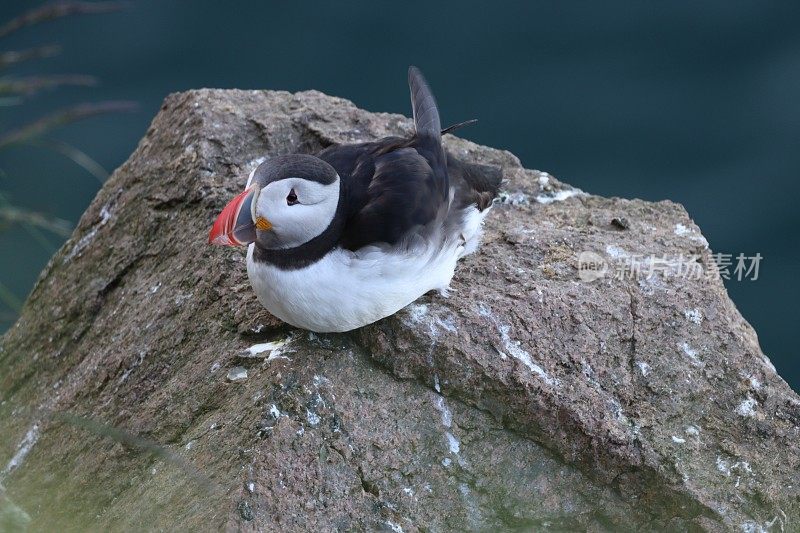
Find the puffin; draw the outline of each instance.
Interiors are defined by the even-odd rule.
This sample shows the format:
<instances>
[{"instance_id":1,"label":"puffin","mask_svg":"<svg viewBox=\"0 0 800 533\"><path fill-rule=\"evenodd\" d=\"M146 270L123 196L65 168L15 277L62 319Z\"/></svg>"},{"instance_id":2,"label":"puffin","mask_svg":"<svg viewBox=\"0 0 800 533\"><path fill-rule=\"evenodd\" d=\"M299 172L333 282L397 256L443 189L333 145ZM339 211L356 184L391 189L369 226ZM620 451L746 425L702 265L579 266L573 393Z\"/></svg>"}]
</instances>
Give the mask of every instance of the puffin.
<instances>
[{"instance_id":1,"label":"puffin","mask_svg":"<svg viewBox=\"0 0 800 533\"><path fill-rule=\"evenodd\" d=\"M273 316L295 327L321 333L352 331L393 314L432 290L446 297L458 260L478 249L483 221L497 196L503 174L498 168L461 161L443 148L442 135L474 120L442 129L436 101L421 71L413 66L407 70L415 132L407 137L391 136L375 141L330 146L314 154L272 155L251 172L244 190L225 206L210 229L209 244L247 247L247 275L258 300Z\"/></svg>"}]
</instances>

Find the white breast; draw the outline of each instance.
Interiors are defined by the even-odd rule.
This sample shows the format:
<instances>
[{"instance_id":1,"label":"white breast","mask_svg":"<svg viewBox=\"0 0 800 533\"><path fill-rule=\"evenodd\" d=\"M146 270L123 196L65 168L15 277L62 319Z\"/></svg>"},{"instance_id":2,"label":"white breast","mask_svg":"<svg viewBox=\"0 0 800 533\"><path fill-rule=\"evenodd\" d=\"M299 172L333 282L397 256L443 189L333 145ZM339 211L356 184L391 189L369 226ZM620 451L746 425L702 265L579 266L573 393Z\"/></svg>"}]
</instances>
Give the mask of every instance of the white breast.
<instances>
[{"instance_id":1,"label":"white breast","mask_svg":"<svg viewBox=\"0 0 800 533\"><path fill-rule=\"evenodd\" d=\"M430 290L445 290L453 277L457 259L475 249L480 231L480 223L488 210L481 212L472 208L465 218L461 235L418 241L414 246L399 248L369 246L354 252L336 248L318 261L304 268L293 270L282 270L270 264L252 261L253 244L248 248L247 264L248 276L260 302L276 317L294 326L318 332L344 332L366 325L393 314Z\"/></svg>"}]
</instances>

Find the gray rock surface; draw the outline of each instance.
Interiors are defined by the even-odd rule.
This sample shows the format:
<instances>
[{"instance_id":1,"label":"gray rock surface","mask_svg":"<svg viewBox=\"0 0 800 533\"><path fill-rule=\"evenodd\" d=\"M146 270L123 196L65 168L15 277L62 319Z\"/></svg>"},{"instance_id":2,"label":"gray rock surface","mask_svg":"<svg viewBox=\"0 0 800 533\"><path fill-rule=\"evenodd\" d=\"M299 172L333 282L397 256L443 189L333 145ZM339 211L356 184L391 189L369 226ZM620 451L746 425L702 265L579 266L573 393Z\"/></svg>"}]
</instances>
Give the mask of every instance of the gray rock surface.
<instances>
[{"instance_id":1,"label":"gray rock surface","mask_svg":"<svg viewBox=\"0 0 800 533\"><path fill-rule=\"evenodd\" d=\"M449 298L430 294L391 318L346 335L316 335L286 327L259 307L245 277L244 251L208 247L205 237L213 218L263 156L410 132L411 122L402 116L361 111L347 101L312 91L302 93L200 90L170 95L132 157L113 174L82 218L74 234L43 271L17 323L0 341L0 477L7 490L3 500L37 529L95 530L173 529L454 531L467 530L693 530L796 531L800 527L799 466L800 401L761 352L755 333L735 309L713 267L707 242L679 204L588 196L539 171L525 170L513 155L446 135L447 148L471 161L503 167L506 193L489 217L482 251L461 262ZM588 283L578 268L581 252L593 252L606 267L605 275ZM651 255L665 261L631 276L624 271Z\"/></svg>"}]
</instances>

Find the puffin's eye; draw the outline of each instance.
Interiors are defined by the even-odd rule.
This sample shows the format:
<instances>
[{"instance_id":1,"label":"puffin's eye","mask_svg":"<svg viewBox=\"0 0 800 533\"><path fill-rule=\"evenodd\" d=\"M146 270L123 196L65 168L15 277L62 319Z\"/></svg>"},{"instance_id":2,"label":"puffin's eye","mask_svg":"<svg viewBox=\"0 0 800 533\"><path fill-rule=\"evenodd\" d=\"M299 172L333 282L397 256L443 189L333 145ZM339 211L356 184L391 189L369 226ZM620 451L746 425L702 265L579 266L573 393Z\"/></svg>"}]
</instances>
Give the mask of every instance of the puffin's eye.
<instances>
[{"instance_id":1,"label":"puffin's eye","mask_svg":"<svg viewBox=\"0 0 800 533\"><path fill-rule=\"evenodd\" d=\"M294 189L291 189L286 199L289 206L297 204L298 202L297 196Z\"/></svg>"}]
</instances>

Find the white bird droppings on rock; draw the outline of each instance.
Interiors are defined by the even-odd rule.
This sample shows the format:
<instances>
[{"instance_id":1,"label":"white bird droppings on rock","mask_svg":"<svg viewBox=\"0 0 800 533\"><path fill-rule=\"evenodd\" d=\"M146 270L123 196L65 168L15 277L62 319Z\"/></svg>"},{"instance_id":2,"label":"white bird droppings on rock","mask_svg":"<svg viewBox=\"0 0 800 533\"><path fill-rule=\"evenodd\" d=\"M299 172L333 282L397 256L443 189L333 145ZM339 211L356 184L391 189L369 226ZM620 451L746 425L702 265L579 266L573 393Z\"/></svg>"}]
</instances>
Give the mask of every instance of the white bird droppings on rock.
<instances>
[{"instance_id":1,"label":"white bird droppings on rock","mask_svg":"<svg viewBox=\"0 0 800 533\"><path fill-rule=\"evenodd\" d=\"M674 229L674 234L678 236L688 236L689 239L701 245L705 248L709 247L708 246L708 241L702 235L697 232L692 228L686 226L680 223L676 223Z\"/></svg>"},{"instance_id":2,"label":"white bird droppings on rock","mask_svg":"<svg viewBox=\"0 0 800 533\"><path fill-rule=\"evenodd\" d=\"M289 360L289 358L283 354L292 352L288 347L291 337L281 340L255 344L245 350L238 356L241 358L252 358L263 359L267 362L280 358Z\"/></svg>"},{"instance_id":3,"label":"white bird droppings on rock","mask_svg":"<svg viewBox=\"0 0 800 533\"><path fill-rule=\"evenodd\" d=\"M735 410L738 415L745 417L754 417L756 413L755 408L759 403L752 397L749 396L744 400L737 406Z\"/></svg>"},{"instance_id":4,"label":"white bird droppings on rock","mask_svg":"<svg viewBox=\"0 0 800 533\"><path fill-rule=\"evenodd\" d=\"M636 362L637 366L638 366L640 371L645 378L649 373L650 371L650 366L648 363L639 361L640 362Z\"/></svg>"},{"instance_id":5,"label":"white bird droppings on rock","mask_svg":"<svg viewBox=\"0 0 800 533\"><path fill-rule=\"evenodd\" d=\"M313 378L313 382L314 386L318 388L319 387L330 383L330 381L327 377L318 375L314 375Z\"/></svg>"},{"instance_id":6,"label":"white bird droppings on rock","mask_svg":"<svg viewBox=\"0 0 800 533\"><path fill-rule=\"evenodd\" d=\"M516 192L500 191L498 194L498 198L500 203L506 204L514 206L527 205L530 203L529 197L524 193L520 192Z\"/></svg>"},{"instance_id":7,"label":"white bird droppings on rock","mask_svg":"<svg viewBox=\"0 0 800 533\"><path fill-rule=\"evenodd\" d=\"M445 433L447 439L450 452L456 455L458 455L460 451L460 441L449 431Z\"/></svg>"},{"instance_id":8,"label":"white bird droppings on rock","mask_svg":"<svg viewBox=\"0 0 800 533\"><path fill-rule=\"evenodd\" d=\"M543 189L549 185L550 177L548 173L544 172L542 172L538 177L538 182L541 188L543 188Z\"/></svg>"},{"instance_id":9,"label":"white bird droppings on rock","mask_svg":"<svg viewBox=\"0 0 800 533\"><path fill-rule=\"evenodd\" d=\"M310 426L317 426L320 422L321 421L320 416L316 413L312 411L307 409L306 412L306 418Z\"/></svg>"},{"instance_id":10,"label":"white bird droppings on rock","mask_svg":"<svg viewBox=\"0 0 800 533\"><path fill-rule=\"evenodd\" d=\"M717 456L716 461L717 470L727 477L730 477L734 470L743 475L748 474L752 474L752 469L748 461L739 461L733 462L720 456Z\"/></svg>"},{"instance_id":11,"label":"white bird droppings on rock","mask_svg":"<svg viewBox=\"0 0 800 533\"><path fill-rule=\"evenodd\" d=\"M281 416L281 412L280 411L275 404L272 404L269 411L273 418L277 419Z\"/></svg>"},{"instance_id":12,"label":"white bird droppings on rock","mask_svg":"<svg viewBox=\"0 0 800 533\"><path fill-rule=\"evenodd\" d=\"M674 231L675 235L682 236L686 235L692 232L693 231L685 226L685 225L678 223L675 226Z\"/></svg>"},{"instance_id":13,"label":"white bird droppings on rock","mask_svg":"<svg viewBox=\"0 0 800 533\"><path fill-rule=\"evenodd\" d=\"M111 202L110 202L101 208L100 215L100 221L85 235L76 243L65 258L63 262L67 262L82 252L94 238L100 228L108 223L112 216L110 208Z\"/></svg>"},{"instance_id":14,"label":"white bird droppings on rock","mask_svg":"<svg viewBox=\"0 0 800 533\"><path fill-rule=\"evenodd\" d=\"M556 202L560 202L573 197L588 196L585 192L576 188L558 191L551 194L544 194L536 197L536 202L543 204L550 204Z\"/></svg>"},{"instance_id":15,"label":"white bird droppings on rock","mask_svg":"<svg viewBox=\"0 0 800 533\"><path fill-rule=\"evenodd\" d=\"M684 310L684 314L686 319L693 323L698 325L702 323L703 319L703 315L700 309L695 308L691 309Z\"/></svg>"},{"instance_id":16,"label":"white bird droppings on rock","mask_svg":"<svg viewBox=\"0 0 800 533\"><path fill-rule=\"evenodd\" d=\"M410 304L406 309L409 315L411 322L415 324L419 324L425 318L428 313L428 305L424 304Z\"/></svg>"},{"instance_id":17,"label":"white bird droppings on rock","mask_svg":"<svg viewBox=\"0 0 800 533\"><path fill-rule=\"evenodd\" d=\"M236 366L238 367L231 368L228 372L226 377L229 381L233 382L242 381L248 378L248 374L247 369L240 366Z\"/></svg>"},{"instance_id":18,"label":"white bird droppings on rock","mask_svg":"<svg viewBox=\"0 0 800 533\"><path fill-rule=\"evenodd\" d=\"M392 522L387 520L385 523L393 532L394 533L403 533L403 530L401 526Z\"/></svg>"},{"instance_id":19,"label":"white bird droppings on rock","mask_svg":"<svg viewBox=\"0 0 800 533\"><path fill-rule=\"evenodd\" d=\"M716 460L716 464L718 471L719 471L726 476L730 476L730 463L726 460L721 457L722 456L717 456Z\"/></svg>"},{"instance_id":20,"label":"white bird droppings on rock","mask_svg":"<svg viewBox=\"0 0 800 533\"><path fill-rule=\"evenodd\" d=\"M760 524L752 521L748 521L741 524L740 526L743 533L768 533L769 530ZM781 531L783 530L781 527Z\"/></svg>"},{"instance_id":21,"label":"white bird droppings on rock","mask_svg":"<svg viewBox=\"0 0 800 533\"><path fill-rule=\"evenodd\" d=\"M26 457L37 442L40 434L38 423L34 423L29 429L18 446L16 452L8 462L0 474L0 481L11 472L20 466L24 461Z\"/></svg>"},{"instance_id":22,"label":"white bird droppings on rock","mask_svg":"<svg viewBox=\"0 0 800 533\"><path fill-rule=\"evenodd\" d=\"M543 381L549 385L554 386L560 385L559 381L549 376L545 370L539 365L534 362L530 353L520 347L521 342L510 339L510 326L500 323L486 303L479 302L478 307L478 311L480 315L490 319L498 330L504 347L510 355L521 362L535 374L539 376ZM501 356L504 355L501 351Z\"/></svg>"},{"instance_id":23,"label":"white bird droppings on rock","mask_svg":"<svg viewBox=\"0 0 800 533\"><path fill-rule=\"evenodd\" d=\"M445 400L443 396L437 396L437 397L434 403L435 408L440 412L441 416L442 423L446 428L450 428L452 425L452 414L450 410L446 404Z\"/></svg>"},{"instance_id":24,"label":"white bird droppings on rock","mask_svg":"<svg viewBox=\"0 0 800 533\"><path fill-rule=\"evenodd\" d=\"M501 325L499 329L504 346L511 356L520 361L548 384L552 386L558 384L558 380L551 378L541 366L533 362L530 353L520 347L520 342L511 339L509 335L510 327L507 325Z\"/></svg>"},{"instance_id":25,"label":"white bird droppings on rock","mask_svg":"<svg viewBox=\"0 0 800 533\"><path fill-rule=\"evenodd\" d=\"M703 367L704 363L698 356L698 352L693 348L686 342L681 342L679 346L685 355L690 359L693 366L699 367Z\"/></svg>"},{"instance_id":26,"label":"white bird droppings on rock","mask_svg":"<svg viewBox=\"0 0 800 533\"><path fill-rule=\"evenodd\" d=\"M427 325L431 337L434 342L440 335L442 329L454 334L457 331L452 317L441 318L441 317L429 312L429 306L426 304L410 304L405 309L408 314L408 319L407 323L412 326Z\"/></svg>"},{"instance_id":27,"label":"white bird droppings on rock","mask_svg":"<svg viewBox=\"0 0 800 533\"><path fill-rule=\"evenodd\" d=\"M191 300L193 296L192 293L180 293L175 296L173 300L176 306L182 306L186 301Z\"/></svg>"},{"instance_id":28,"label":"white bird droppings on rock","mask_svg":"<svg viewBox=\"0 0 800 533\"><path fill-rule=\"evenodd\" d=\"M436 316L434 319L435 325L451 333L456 333L457 331L454 321L453 317L450 316L443 318Z\"/></svg>"}]
</instances>

